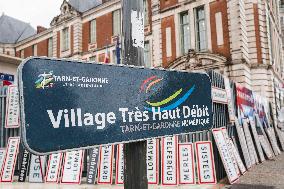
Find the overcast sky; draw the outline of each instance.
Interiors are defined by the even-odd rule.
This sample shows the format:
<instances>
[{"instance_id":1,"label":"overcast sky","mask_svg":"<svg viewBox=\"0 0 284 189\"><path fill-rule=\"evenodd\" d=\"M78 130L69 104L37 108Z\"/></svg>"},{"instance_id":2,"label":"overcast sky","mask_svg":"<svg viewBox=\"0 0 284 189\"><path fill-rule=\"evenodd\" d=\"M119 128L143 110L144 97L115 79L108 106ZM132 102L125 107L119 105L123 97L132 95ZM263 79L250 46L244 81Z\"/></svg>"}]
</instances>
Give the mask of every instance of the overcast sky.
<instances>
[{"instance_id":1,"label":"overcast sky","mask_svg":"<svg viewBox=\"0 0 284 189\"><path fill-rule=\"evenodd\" d=\"M60 14L60 6L63 1L64 0L0 0L0 14L4 13L6 15L16 18L25 22L30 23L36 30L36 26L40 25L45 27L49 27L49 25L52 19L56 16Z\"/></svg>"}]
</instances>

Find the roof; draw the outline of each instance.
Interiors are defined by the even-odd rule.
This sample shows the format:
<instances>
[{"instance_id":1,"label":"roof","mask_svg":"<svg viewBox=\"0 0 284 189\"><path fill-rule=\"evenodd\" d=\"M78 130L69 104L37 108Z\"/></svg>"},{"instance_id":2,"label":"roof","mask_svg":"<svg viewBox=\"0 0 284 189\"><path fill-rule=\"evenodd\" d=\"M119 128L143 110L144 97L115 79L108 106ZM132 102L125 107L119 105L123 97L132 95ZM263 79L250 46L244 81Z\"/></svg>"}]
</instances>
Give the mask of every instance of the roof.
<instances>
[{"instance_id":1,"label":"roof","mask_svg":"<svg viewBox=\"0 0 284 189\"><path fill-rule=\"evenodd\" d=\"M68 2L73 8L77 10L77 11L82 13L87 11L102 4L102 0L69 0Z\"/></svg>"},{"instance_id":2,"label":"roof","mask_svg":"<svg viewBox=\"0 0 284 189\"><path fill-rule=\"evenodd\" d=\"M28 23L26 23L17 19L10 17L6 15L2 14L2 15L0 18L0 43L6 43L13 44L21 41L36 34L36 30Z\"/></svg>"}]
</instances>

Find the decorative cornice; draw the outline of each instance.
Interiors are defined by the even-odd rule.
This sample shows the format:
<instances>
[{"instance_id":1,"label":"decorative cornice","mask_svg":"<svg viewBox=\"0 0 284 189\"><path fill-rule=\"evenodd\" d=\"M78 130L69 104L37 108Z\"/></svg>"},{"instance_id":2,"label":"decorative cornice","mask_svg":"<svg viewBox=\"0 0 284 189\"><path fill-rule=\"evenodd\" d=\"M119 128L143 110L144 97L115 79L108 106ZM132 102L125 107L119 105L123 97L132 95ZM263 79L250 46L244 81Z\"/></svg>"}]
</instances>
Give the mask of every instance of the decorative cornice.
<instances>
[{"instance_id":1,"label":"decorative cornice","mask_svg":"<svg viewBox=\"0 0 284 189\"><path fill-rule=\"evenodd\" d=\"M63 22L71 19L75 17L77 17L81 15L78 11L77 11L65 0L64 0L60 8L61 12L61 14L53 18L53 19L50 24L52 26L58 25Z\"/></svg>"}]
</instances>

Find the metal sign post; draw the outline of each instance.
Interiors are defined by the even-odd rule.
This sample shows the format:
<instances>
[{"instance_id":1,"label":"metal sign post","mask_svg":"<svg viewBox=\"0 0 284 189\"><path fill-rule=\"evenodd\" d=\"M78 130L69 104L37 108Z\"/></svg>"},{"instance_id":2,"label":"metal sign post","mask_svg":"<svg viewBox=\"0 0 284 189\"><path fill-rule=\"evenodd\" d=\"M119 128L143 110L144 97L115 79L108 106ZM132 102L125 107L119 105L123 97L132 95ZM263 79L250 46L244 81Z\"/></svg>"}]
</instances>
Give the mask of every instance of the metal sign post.
<instances>
[{"instance_id":1,"label":"metal sign post","mask_svg":"<svg viewBox=\"0 0 284 189\"><path fill-rule=\"evenodd\" d=\"M123 45L124 63L130 65L142 66L144 61L144 16L143 1L139 0L123 0L123 31L124 41ZM147 170L146 159L146 155L147 141L142 141L138 142L125 144L124 151L124 189L148 189Z\"/></svg>"}]
</instances>

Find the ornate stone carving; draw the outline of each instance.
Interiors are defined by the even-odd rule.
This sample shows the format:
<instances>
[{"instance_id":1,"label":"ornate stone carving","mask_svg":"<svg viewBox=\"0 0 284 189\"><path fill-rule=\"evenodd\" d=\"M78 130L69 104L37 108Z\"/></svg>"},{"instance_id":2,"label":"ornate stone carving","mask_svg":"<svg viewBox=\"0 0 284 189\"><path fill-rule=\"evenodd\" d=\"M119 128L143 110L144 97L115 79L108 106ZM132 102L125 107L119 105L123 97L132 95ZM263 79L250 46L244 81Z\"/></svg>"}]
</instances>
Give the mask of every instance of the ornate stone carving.
<instances>
[{"instance_id":1,"label":"ornate stone carving","mask_svg":"<svg viewBox=\"0 0 284 189\"><path fill-rule=\"evenodd\" d=\"M66 0L64 0L60 8L61 12L60 15L57 16L52 19L54 20L52 20L50 25L53 26L61 23L71 18L76 17L80 15L80 13L75 10Z\"/></svg>"},{"instance_id":2,"label":"ornate stone carving","mask_svg":"<svg viewBox=\"0 0 284 189\"><path fill-rule=\"evenodd\" d=\"M195 50L191 49L189 49L188 53L185 55L177 58L176 60L169 64L168 68L174 69L191 70L204 69L217 67L221 65L225 65L227 63L227 59L224 57L220 55L206 52L196 52Z\"/></svg>"}]
</instances>

